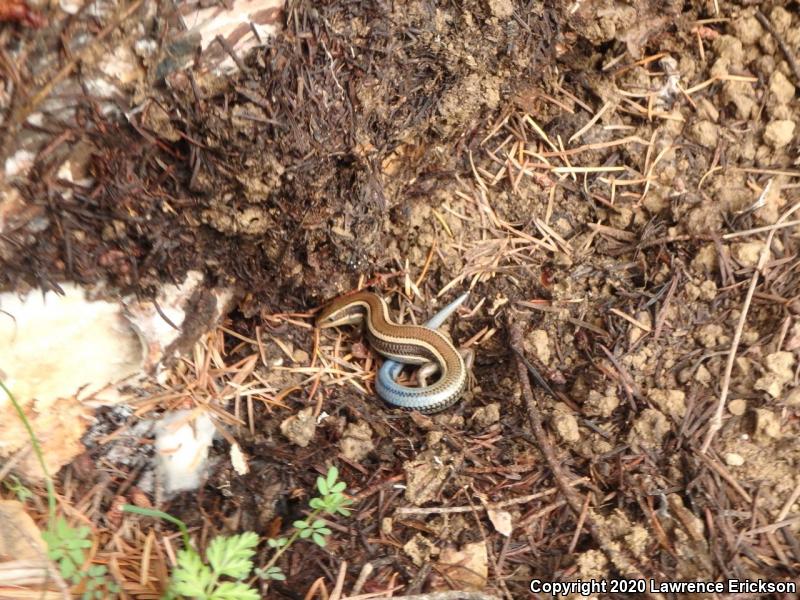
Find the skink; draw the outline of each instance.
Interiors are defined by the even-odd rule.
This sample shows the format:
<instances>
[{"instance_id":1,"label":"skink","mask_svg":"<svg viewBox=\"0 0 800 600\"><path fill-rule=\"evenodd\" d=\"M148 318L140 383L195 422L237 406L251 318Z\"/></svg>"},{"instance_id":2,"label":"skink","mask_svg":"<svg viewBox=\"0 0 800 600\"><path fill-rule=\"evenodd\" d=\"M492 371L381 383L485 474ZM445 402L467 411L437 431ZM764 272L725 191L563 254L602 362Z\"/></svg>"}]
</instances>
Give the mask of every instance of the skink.
<instances>
[{"instance_id":1,"label":"skink","mask_svg":"<svg viewBox=\"0 0 800 600\"><path fill-rule=\"evenodd\" d=\"M461 354L447 337L435 330L465 301L467 294L461 296L438 312L425 326L409 325L399 325L391 321L386 303L377 294L367 292L358 293L334 299L323 308L316 321L317 328L328 328L365 322L368 341L377 352L390 359L384 363L376 380L376 392L389 403L405 409L428 413L440 412L456 402L463 392L467 379L467 367ZM433 384L412 388L395 383L395 379L404 364L427 365L437 365L440 375Z\"/></svg>"}]
</instances>

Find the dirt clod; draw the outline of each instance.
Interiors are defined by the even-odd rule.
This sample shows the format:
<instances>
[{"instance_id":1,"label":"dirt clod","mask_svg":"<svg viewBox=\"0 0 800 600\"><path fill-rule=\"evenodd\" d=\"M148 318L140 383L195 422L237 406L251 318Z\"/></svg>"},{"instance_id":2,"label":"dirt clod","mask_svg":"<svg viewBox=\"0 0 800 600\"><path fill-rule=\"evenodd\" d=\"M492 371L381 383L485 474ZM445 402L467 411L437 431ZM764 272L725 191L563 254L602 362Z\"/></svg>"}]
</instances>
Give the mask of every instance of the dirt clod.
<instances>
[{"instance_id":1,"label":"dirt clod","mask_svg":"<svg viewBox=\"0 0 800 600\"><path fill-rule=\"evenodd\" d=\"M571 443L577 442L580 438L580 431L577 420L568 407L562 404L558 404L553 415L553 425L559 436L564 442Z\"/></svg>"},{"instance_id":2,"label":"dirt clod","mask_svg":"<svg viewBox=\"0 0 800 600\"><path fill-rule=\"evenodd\" d=\"M795 123L793 120L779 119L770 122L767 126L764 133L764 139L766 143L776 149L782 148L790 143L794 139Z\"/></svg>"},{"instance_id":3,"label":"dirt clod","mask_svg":"<svg viewBox=\"0 0 800 600\"><path fill-rule=\"evenodd\" d=\"M294 444L301 447L307 447L313 439L316 431L317 420L313 413L313 408L309 407L300 411L295 415L291 415L281 422L280 427L281 433L290 441Z\"/></svg>"},{"instance_id":4,"label":"dirt clod","mask_svg":"<svg viewBox=\"0 0 800 600\"><path fill-rule=\"evenodd\" d=\"M649 399L653 402L660 411L679 421L684 415L686 410L685 401L685 394L682 390L672 389L670 390L651 390L648 395Z\"/></svg>"},{"instance_id":5,"label":"dirt clod","mask_svg":"<svg viewBox=\"0 0 800 600\"><path fill-rule=\"evenodd\" d=\"M781 426L779 418L775 413L767 409L755 409L756 420L755 437L756 440L764 442L781 437Z\"/></svg>"},{"instance_id":6,"label":"dirt clod","mask_svg":"<svg viewBox=\"0 0 800 600\"><path fill-rule=\"evenodd\" d=\"M638 449L642 448L655 449L660 447L664 437L670 430L670 426L668 421L664 414L657 410L653 409L645 409L633 424L628 437L628 442L633 448Z\"/></svg>"},{"instance_id":7,"label":"dirt clod","mask_svg":"<svg viewBox=\"0 0 800 600\"><path fill-rule=\"evenodd\" d=\"M439 448L437 452L432 449L421 452L415 459L408 461L403 465L406 475L406 482L405 499L412 504L419 506L434 499L439 494L444 483L447 479L453 465L458 463L462 460L445 448Z\"/></svg>"},{"instance_id":8,"label":"dirt clod","mask_svg":"<svg viewBox=\"0 0 800 600\"><path fill-rule=\"evenodd\" d=\"M347 459L355 462L359 462L365 458L375 448L372 438L372 431L368 423L361 421L360 422L348 424L340 441L340 448L343 454Z\"/></svg>"},{"instance_id":9,"label":"dirt clod","mask_svg":"<svg viewBox=\"0 0 800 600\"><path fill-rule=\"evenodd\" d=\"M500 418L500 403L492 403L486 406L478 408L473 414L472 419L473 423L480 429L484 429L498 422Z\"/></svg>"}]
</instances>

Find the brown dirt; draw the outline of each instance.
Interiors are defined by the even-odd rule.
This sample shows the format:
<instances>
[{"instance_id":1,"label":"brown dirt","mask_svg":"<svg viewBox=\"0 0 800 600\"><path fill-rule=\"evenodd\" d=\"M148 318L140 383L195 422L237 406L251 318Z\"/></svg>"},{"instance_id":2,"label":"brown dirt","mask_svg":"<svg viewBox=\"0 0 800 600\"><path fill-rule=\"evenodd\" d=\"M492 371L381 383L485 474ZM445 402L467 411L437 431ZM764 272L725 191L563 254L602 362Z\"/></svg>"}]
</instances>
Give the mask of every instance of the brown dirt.
<instances>
[{"instance_id":1,"label":"brown dirt","mask_svg":"<svg viewBox=\"0 0 800 600\"><path fill-rule=\"evenodd\" d=\"M376 566L365 593L404 583L403 594L465 582L442 556L488 561L488 590L510 597L525 597L528 579L616 578L625 569L586 530L575 538L577 518L554 494L510 505L512 536L502 537L483 513L395 515L398 506L467 506L512 500L556 486L531 433L506 336L509 321L526 323L526 354L536 359L557 397L539 396L541 414L562 468L587 481L575 489L592 508L597 524L641 573L654 579L800 578L800 506L794 493L800 486L798 371L800 346L800 227L778 229L748 313L730 383L730 408L707 454L699 452L720 396L725 364L750 281L768 233L725 239L722 235L769 225L800 199L798 72L775 38L800 55L800 16L776 3L759 6L775 33L763 29L752 3L720 2L720 20L709 3L603 2L557 3L492 1L447 3L293 5L284 15L285 32L246 59L247 72L214 88L179 71L147 93L150 108L123 127L84 107L87 127L70 131L71 145L79 141L95 187L55 202L56 171L70 148L62 143L38 160L30 177L16 186L41 220L28 219L0 240L0 290L74 279L144 293L194 267L245 295L225 326L251 338L274 336L258 347L227 338L230 362L258 350L261 382L278 391L300 386L276 407L255 406L255 436L244 429L233 432L252 460L250 475L241 477L221 460L202 494L178 497L163 508L197 526L210 518L210 533L249 529L268 537L290 522L328 463L336 463L357 500L355 518L342 520L326 550L305 548L282 564L290 582L272 588L271 597L295 597L322 576L331 586L342 560L348 559L347 589L368 560ZM470 314L456 320L452 335L459 343L479 333L475 386L455 409L431 418L396 413L346 382L299 372L312 361L313 336L296 315L358 285L360 275L419 322L437 309L411 292L416 279L425 299L452 283L446 299L471 285ZM284 419L319 403L328 416L318 424L308 447L293 446L280 431ZM371 357L348 331L338 355L358 364L353 381L370 390ZM334 336L324 335L320 356L334 355ZM95 472L70 483L88 492ZM594 125L570 139L602 110ZM18 43L33 43L21 28ZM118 495L107 489L100 504Z\"/></svg>"}]
</instances>

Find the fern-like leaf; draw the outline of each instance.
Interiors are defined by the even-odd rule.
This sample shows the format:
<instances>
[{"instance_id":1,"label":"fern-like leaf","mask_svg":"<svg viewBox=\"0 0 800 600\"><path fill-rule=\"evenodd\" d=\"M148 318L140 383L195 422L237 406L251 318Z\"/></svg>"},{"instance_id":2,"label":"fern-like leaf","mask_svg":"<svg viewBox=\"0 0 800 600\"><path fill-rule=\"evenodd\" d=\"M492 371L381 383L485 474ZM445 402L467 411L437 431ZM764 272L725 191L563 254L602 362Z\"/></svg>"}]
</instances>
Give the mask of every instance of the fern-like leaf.
<instances>
[{"instance_id":1,"label":"fern-like leaf","mask_svg":"<svg viewBox=\"0 0 800 600\"><path fill-rule=\"evenodd\" d=\"M220 536L213 539L209 545L206 554L209 563L216 576L223 575L236 579L242 579L248 576L253 567L251 559L255 553L255 548L259 540L258 535L251 531L227 537Z\"/></svg>"},{"instance_id":2,"label":"fern-like leaf","mask_svg":"<svg viewBox=\"0 0 800 600\"><path fill-rule=\"evenodd\" d=\"M170 589L174 594L195 598L205 598L207 587L213 582L213 576L210 569L204 564L198 553L191 549L183 549L178 552L176 568L173 572L173 577Z\"/></svg>"},{"instance_id":3,"label":"fern-like leaf","mask_svg":"<svg viewBox=\"0 0 800 600\"><path fill-rule=\"evenodd\" d=\"M218 585L213 593L209 596L209 600L260 600L261 596L257 591L241 582L223 582Z\"/></svg>"}]
</instances>

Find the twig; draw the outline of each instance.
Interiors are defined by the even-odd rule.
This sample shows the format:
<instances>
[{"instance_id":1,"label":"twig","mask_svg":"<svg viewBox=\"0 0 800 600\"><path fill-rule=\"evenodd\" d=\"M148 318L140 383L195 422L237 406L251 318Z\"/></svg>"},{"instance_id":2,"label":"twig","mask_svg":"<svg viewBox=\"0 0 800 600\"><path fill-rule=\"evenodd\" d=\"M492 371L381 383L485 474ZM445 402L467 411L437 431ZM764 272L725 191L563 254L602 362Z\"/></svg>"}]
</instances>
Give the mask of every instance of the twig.
<instances>
[{"instance_id":1,"label":"twig","mask_svg":"<svg viewBox=\"0 0 800 600\"><path fill-rule=\"evenodd\" d=\"M759 274L763 270L769 256L772 239L776 229L771 229L759 258L758 264L754 270L741 312L729 353L723 378L719 401L715 413L712 418L705 438L700 450L700 454L705 454L712 441L715 434L722 427L722 418L729 389L732 371L736 356L736 350L739 344L751 302L758 282ZM800 208L800 203L796 203L777 220L776 225L782 223L793 213Z\"/></svg>"},{"instance_id":2,"label":"twig","mask_svg":"<svg viewBox=\"0 0 800 600\"><path fill-rule=\"evenodd\" d=\"M518 373L530 425L537 444L571 510L577 519L581 519L584 513L583 504L571 485L561 461L556 457L541 420L541 407L537 406L525 363L522 359L523 353L523 341L522 326L516 322L510 322L510 343L515 355ZM644 579L644 574L631 560L620 551L618 546L598 524L598 519L590 508L585 513L585 524L591 535L615 567L625 576L636 579ZM664 595L654 592L645 592L645 596L649 598L663 600Z\"/></svg>"},{"instance_id":3,"label":"twig","mask_svg":"<svg viewBox=\"0 0 800 600\"><path fill-rule=\"evenodd\" d=\"M795 76L795 84L800 86L800 69L792 51L777 31L769 20L760 10L756 10L755 15L756 18L761 24L775 39L786 59Z\"/></svg>"}]
</instances>

